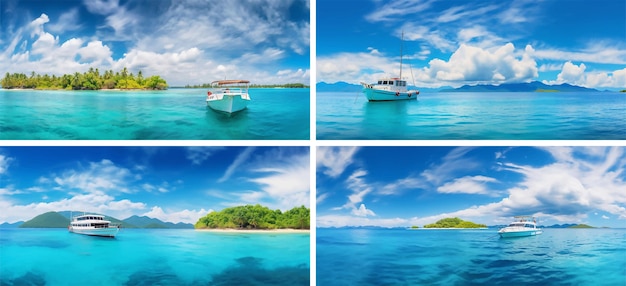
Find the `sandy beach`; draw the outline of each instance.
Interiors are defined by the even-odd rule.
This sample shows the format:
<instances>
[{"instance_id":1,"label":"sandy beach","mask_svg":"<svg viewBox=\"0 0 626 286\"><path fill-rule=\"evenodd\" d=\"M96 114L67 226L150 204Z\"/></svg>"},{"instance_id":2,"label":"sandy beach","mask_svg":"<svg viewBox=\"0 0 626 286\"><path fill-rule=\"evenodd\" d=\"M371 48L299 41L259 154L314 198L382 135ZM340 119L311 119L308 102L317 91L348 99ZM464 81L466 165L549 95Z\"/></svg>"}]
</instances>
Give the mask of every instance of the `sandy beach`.
<instances>
[{"instance_id":1,"label":"sandy beach","mask_svg":"<svg viewBox=\"0 0 626 286\"><path fill-rule=\"evenodd\" d=\"M271 233L275 234L280 233L310 233L310 229L194 229L197 231L215 232L222 233Z\"/></svg>"}]
</instances>

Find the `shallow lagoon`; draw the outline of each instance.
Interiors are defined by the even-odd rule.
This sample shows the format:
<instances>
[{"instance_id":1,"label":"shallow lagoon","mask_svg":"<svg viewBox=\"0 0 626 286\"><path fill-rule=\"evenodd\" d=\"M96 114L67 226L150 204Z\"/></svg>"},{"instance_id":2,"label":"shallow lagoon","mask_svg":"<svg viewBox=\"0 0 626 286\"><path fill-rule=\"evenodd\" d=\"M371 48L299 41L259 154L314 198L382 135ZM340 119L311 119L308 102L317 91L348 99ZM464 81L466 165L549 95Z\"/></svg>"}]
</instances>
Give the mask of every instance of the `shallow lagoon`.
<instances>
[{"instance_id":1,"label":"shallow lagoon","mask_svg":"<svg viewBox=\"0 0 626 286\"><path fill-rule=\"evenodd\" d=\"M250 89L251 102L246 110L230 116L216 112L207 107L205 101L206 89L185 89L173 88L165 91L64 91L0 90L0 139L20 139L24 140L41 139L55 139L74 140L78 139L141 140L145 139L164 140L255 140L276 139L305 140L310 138L310 89Z\"/></svg>"},{"instance_id":2,"label":"shallow lagoon","mask_svg":"<svg viewBox=\"0 0 626 286\"><path fill-rule=\"evenodd\" d=\"M316 118L317 139L352 140L364 139L427 140L460 140L465 139L496 140L622 140L626 139L626 93L604 92L571 93L507 92L478 93L460 92L421 93L417 100L390 102L367 102L362 92L319 92L316 98Z\"/></svg>"},{"instance_id":3,"label":"shallow lagoon","mask_svg":"<svg viewBox=\"0 0 626 286\"><path fill-rule=\"evenodd\" d=\"M226 233L215 233L190 230L150 230L122 229L116 238L100 238L69 233L64 229L0 229L0 285L252 285L309 285L310 264L309 259L310 234Z\"/></svg>"}]
</instances>

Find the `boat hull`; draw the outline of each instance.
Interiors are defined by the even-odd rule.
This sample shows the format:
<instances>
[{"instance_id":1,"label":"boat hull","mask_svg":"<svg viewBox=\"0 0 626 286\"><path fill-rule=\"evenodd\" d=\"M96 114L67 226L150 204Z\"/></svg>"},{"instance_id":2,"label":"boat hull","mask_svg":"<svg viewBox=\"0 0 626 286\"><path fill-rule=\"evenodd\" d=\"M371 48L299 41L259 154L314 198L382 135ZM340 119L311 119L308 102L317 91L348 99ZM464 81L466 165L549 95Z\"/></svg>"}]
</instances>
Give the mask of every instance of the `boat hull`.
<instances>
[{"instance_id":1,"label":"boat hull","mask_svg":"<svg viewBox=\"0 0 626 286\"><path fill-rule=\"evenodd\" d=\"M499 233L500 237L505 238L515 237L519 237L534 236L542 233L542 231L540 230L535 229L533 230L527 230L507 231L499 231Z\"/></svg>"},{"instance_id":2,"label":"boat hull","mask_svg":"<svg viewBox=\"0 0 626 286\"><path fill-rule=\"evenodd\" d=\"M119 229L118 227L96 228L88 228L70 227L68 231L79 234L94 236L110 237L114 237L118 233Z\"/></svg>"},{"instance_id":3,"label":"boat hull","mask_svg":"<svg viewBox=\"0 0 626 286\"><path fill-rule=\"evenodd\" d=\"M363 90L363 92L368 100L369 101L388 101L409 100L416 100L419 93L419 91L411 91L403 92L383 90L365 87Z\"/></svg>"},{"instance_id":4,"label":"boat hull","mask_svg":"<svg viewBox=\"0 0 626 286\"><path fill-rule=\"evenodd\" d=\"M207 106L214 110L227 113L234 113L245 109L250 101L249 95L245 94L230 95L222 94L216 94L208 97L206 101L207 102Z\"/></svg>"}]
</instances>

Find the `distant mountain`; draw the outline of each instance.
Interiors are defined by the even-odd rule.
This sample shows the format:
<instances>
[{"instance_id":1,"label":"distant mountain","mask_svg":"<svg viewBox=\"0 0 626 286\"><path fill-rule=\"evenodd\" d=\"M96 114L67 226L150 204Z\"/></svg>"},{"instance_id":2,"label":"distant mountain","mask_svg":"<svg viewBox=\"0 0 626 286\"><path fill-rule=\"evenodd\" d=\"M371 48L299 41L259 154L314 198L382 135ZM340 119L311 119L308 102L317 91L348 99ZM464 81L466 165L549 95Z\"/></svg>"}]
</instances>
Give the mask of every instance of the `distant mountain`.
<instances>
[{"instance_id":1,"label":"distant mountain","mask_svg":"<svg viewBox=\"0 0 626 286\"><path fill-rule=\"evenodd\" d=\"M529 83L513 83L497 85L465 85L461 87L453 89L448 89L440 90L443 92L590 92L598 90L572 85L566 83L558 85L547 85L540 82L534 81Z\"/></svg>"},{"instance_id":2,"label":"distant mountain","mask_svg":"<svg viewBox=\"0 0 626 286\"><path fill-rule=\"evenodd\" d=\"M70 220L64 216L56 212L48 212L37 216L32 219L25 222L18 227L22 228L65 228L69 226Z\"/></svg>"},{"instance_id":3,"label":"distant mountain","mask_svg":"<svg viewBox=\"0 0 626 286\"><path fill-rule=\"evenodd\" d=\"M130 217L123 220L125 222L133 225L140 228L193 228L193 224L179 223L175 224L170 222L164 222L158 219L145 216L138 216L134 215Z\"/></svg>"},{"instance_id":4,"label":"distant mountain","mask_svg":"<svg viewBox=\"0 0 626 286\"><path fill-rule=\"evenodd\" d=\"M362 86L358 84L352 84L344 82L338 82L330 84L324 82L320 82L316 84L316 88L317 92L360 92L362 88Z\"/></svg>"},{"instance_id":5,"label":"distant mountain","mask_svg":"<svg viewBox=\"0 0 626 286\"><path fill-rule=\"evenodd\" d=\"M70 216L82 215L82 212L63 211L59 212L48 212L37 216L32 219L22 223L20 222L19 228L67 228L70 222ZM122 228L172 228L181 229L186 228L188 229L193 228L193 224L183 223L178 223L164 222L160 220L143 216L132 216L124 220L121 220L105 215L105 219L110 221L114 224L121 224ZM15 225L19 223L9 224L5 223L0 225L3 229L7 225Z\"/></svg>"},{"instance_id":6,"label":"distant mountain","mask_svg":"<svg viewBox=\"0 0 626 286\"><path fill-rule=\"evenodd\" d=\"M17 221L19 222L11 223L6 222L1 224L0 223L0 228L18 228L21 224L25 223L22 221Z\"/></svg>"}]
</instances>

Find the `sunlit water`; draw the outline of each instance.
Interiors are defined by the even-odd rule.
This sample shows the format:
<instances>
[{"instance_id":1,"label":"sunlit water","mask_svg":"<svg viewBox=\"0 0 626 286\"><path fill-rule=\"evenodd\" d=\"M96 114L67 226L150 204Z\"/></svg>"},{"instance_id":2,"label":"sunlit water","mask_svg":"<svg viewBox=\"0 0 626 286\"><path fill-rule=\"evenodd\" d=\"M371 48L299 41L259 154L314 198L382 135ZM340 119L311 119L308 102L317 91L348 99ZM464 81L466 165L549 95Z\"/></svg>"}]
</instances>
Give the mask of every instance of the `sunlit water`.
<instances>
[{"instance_id":1,"label":"sunlit water","mask_svg":"<svg viewBox=\"0 0 626 286\"><path fill-rule=\"evenodd\" d=\"M532 237L500 239L495 229L483 230L428 230L378 229L317 229L317 285L626 285L626 229L545 229L543 234Z\"/></svg>"},{"instance_id":2,"label":"sunlit water","mask_svg":"<svg viewBox=\"0 0 626 286\"><path fill-rule=\"evenodd\" d=\"M468 93L464 92L448 93L421 93L417 100L389 102L368 102L360 92L319 92L316 97L316 125L317 139L381 139L450 140L465 139L540 140L544 139L561 140L626 140L626 93L609 92L561 93L519 92Z\"/></svg>"},{"instance_id":3,"label":"sunlit water","mask_svg":"<svg viewBox=\"0 0 626 286\"><path fill-rule=\"evenodd\" d=\"M174 88L164 91L62 91L0 90L0 139L91 139L132 140L140 139L179 140L221 139L229 140L250 139L290 139L295 140L310 139L310 89L250 89L249 93L252 99L247 109L231 116L216 112L206 106L206 89L180 89Z\"/></svg>"},{"instance_id":4,"label":"sunlit water","mask_svg":"<svg viewBox=\"0 0 626 286\"><path fill-rule=\"evenodd\" d=\"M310 241L308 234L245 234L213 233L190 230L148 230L122 229L116 238L101 238L70 233L64 229L0 229L0 285L309 285L310 279L309 247Z\"/></svg>"}]
</instances>

